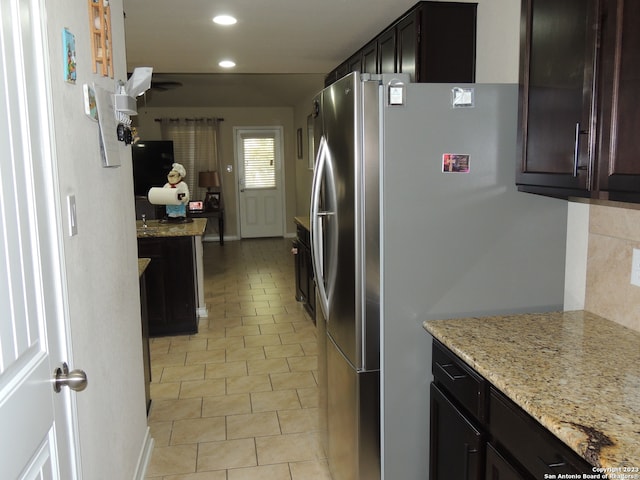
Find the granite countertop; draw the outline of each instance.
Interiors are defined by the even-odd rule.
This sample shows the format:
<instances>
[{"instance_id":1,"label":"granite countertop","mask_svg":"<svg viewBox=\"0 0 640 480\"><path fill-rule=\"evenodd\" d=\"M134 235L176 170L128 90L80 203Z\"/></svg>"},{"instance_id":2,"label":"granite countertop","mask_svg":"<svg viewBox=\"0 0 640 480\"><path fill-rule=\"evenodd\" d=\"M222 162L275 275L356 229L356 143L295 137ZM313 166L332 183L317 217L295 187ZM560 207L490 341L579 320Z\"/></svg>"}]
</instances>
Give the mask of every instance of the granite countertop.
<instances>
[{"instance_id":1,"label":"granite countertop","mask_svg":"<svg viewBox=\"0 0 640 480\"><path fill-rule=\"evenodd\" d=\"M154 237L168 237L191 236L202 236L206 228L207 218L193 218L193 221L188 223L179 223L161 222L158 220L147 220L147 228L143 232L142 221L136 221L137 233L137 238Z\"/></svg>"},{"instance_id":2,"label":"granite countertop","mask_svg":"<svg viewBox=\"0 0 640 480\"><path fill-rule=\"evenodd\" d=\"M606 468L627 467L640 468L640 333L585 311L575 311L430 321L424 322L424 328L576 452L594 466Z\"/></svg>"},{"instance_id":3,"label":"granite countertop","mask_svg":"<svg viewBox=\"0 0 640 480\"><path fill-rule=\"evenodd\" d=\"M293 218L295 222L300 225L308 231L310 231L310 217L308 216L297 216Z\"/></svg>"},{"instance_id":4,"label":"granite countertop","mask_svg":"<svg viewBox=\"0 0 640 480\"><path fill-rule=\"evenodd\" d=\"M147 258L138 258L138 269L139 277L141 277L151 261L151 259Z\"/></svg>"}]
</instances>

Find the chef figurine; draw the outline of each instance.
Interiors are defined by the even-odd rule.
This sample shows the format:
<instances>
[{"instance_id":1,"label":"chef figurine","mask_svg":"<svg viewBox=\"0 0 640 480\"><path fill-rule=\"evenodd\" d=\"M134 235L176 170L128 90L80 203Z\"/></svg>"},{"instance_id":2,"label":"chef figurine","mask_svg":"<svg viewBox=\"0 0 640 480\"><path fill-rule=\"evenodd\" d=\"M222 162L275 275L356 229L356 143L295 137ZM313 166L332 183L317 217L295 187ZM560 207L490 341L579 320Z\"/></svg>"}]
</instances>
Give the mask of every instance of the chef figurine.
<instances>
[{"instance_id":1,"label":"chef figurine","mask_svg":"<svg viewBox=\"0 0 640 480\"><path fill-rule=\"evenodd\" d=\"M186 206L190 198L188 186L183 180L186 176L186 170L180 163L172 163L172 169L167 175L168 183L164 184L164 188L173 188L178 189L178 198L182 203L179 205L166 205L166 213L168 218L175 220L182 218L186 218Z\"/></svg>"}]
</instances>

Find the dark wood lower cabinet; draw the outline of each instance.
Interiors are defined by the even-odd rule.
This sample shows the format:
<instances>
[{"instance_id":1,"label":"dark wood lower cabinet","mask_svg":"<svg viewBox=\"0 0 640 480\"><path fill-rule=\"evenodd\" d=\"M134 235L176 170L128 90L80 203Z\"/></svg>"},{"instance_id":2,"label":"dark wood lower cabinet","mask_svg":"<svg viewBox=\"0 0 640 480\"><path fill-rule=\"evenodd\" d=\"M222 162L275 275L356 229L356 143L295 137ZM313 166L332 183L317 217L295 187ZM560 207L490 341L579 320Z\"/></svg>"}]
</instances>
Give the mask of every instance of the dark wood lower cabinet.
<instances>
[{"instance_id":1,"label":"dark wood lower cabinet","mask_svg":"<svg viewBox=\"0 0 640 480\"><path fill-rule=\"evenodd\" d=\"M431 384L431 465L430 480L448 480L452 479L471 480L481 480L484 467L483 461L484 455L484 437L480 430L465 415L436 385Z\"/></svg>"},{"instance_id":2,"label":"dark wood lower cabinet","mask_svg":"<svg viewBox=\"0 0 640 480\"><path fill-rule=\"evenodd\" d=\"M304 303L305 308L315 323L315 284L311 254L310 239L309 231L301 225L297 225L297 239L295 243L297 250L295 257L296 289L296 294L297 300Z\"/></svg>"},{"instance_id":3,"label":"dark wood lower cabinet","mask_svg":"<svg viewBox=\"0 0 640 480\"><path fill-rule=\"evenodd\" d=\"M555 478L556 475L565 474L566 478L591 472L591 466L517 405L495 388L491 386L489 398L489 430L495 443L507 452L521 467L523 471L535 478Z\"/></svg>"},{"instance_id":4,"label":"dark wood lower cabinet","mask_svg":"<svg viewBox=\"0 0 640 480\"><path fill-rule=\"evenodd\" d=\"M147 309L149 324L149 336L159 336L197 333L197 310L196 306L197 288L194 239L190 236L178 237L154 237L138 239L138 257L150 258L151 262L145 271L147 287Z\"/></svg>"},{"instance_id":5,"label":"dark wood lower cabinet","mask_svg":"<svg viewBox=\"0 0 640 480\"><path fill-rule=\"evenodd\" d=\"M516 468L497 451L491 444L487 444L486 449L486 459L485 480L528 480L528 477L525 477L518 472Z\"/></svg>"},{"instance_id":6,"label":"dark wood lower cabinet","mask_svg":"<svg viewBox=\"0 0 640 480\"><path fill-rule=\"evenodd\" d=\"M149 342L149 333L148 318L147 299L146 278L146 274L142 273L139 280L140 291L141 313L142 346L143 358L143 364L145 388L145 401L147 415L149 412L151 402L150 391L150 384L152 379L151 374L151 368Z\"/></svg>"},{"instance_id":7,"label":"dark wood lower cabinet","mask_svg":"<svg viewBox=\"0 0 640 480\"><path fill-rule=\"evenodd\" d=\"M571 449L438 341L434 340L432 365L434 380L431 387L430 480L539 480L545 478L563 478L559 474L566 474L568 478L579 478L571 476L592 472L592 466Z\"/></svg>"}]
</instances>

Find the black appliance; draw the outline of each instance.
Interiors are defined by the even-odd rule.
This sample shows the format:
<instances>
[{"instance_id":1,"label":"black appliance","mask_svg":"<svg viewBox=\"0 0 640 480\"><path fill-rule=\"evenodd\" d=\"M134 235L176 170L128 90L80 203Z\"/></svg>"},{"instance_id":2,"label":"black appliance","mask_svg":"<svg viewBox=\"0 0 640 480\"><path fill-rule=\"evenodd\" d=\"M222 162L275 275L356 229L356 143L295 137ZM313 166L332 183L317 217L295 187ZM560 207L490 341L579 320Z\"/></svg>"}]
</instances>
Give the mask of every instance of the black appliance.
<instances>
[{"instance_id":1,"label":"black appliance","mask_svg":"<svg viewBox=\"0 0 640 480\"><path fill-rule=\"evenodd\" d=\"M157 140L152 141L140 141L132 145L132 154L134 185L134 194L137 196L142 196L146 197L148 192L151 187L163 187L167 181L167 175L171 169L174 162L173 141Z\"/></svg>"}]
</instances>

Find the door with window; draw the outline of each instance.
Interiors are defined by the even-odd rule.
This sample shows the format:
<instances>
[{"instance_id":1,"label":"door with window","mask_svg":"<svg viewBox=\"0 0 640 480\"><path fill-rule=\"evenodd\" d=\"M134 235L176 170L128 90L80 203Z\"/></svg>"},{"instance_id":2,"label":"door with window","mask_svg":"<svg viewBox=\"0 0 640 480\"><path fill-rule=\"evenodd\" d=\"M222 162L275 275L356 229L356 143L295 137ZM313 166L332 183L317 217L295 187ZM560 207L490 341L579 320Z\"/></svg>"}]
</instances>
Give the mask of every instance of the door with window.
<instances>
[{"instance_id":1,"label":"door with window","mask_svg":"<svg viewBox=\"0 0 640 480\"><path fill-rule=\"evenodd\" d=\"M282 127L246 128L236 127L235 132L236 162L239 182L238 191L238 196L240 231L240 238L249 238L282 236L284 231L283 197L284 189L283 182Z\"/></svg>"}]
</instances>

